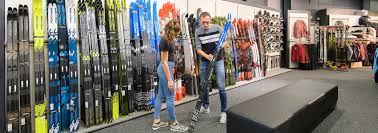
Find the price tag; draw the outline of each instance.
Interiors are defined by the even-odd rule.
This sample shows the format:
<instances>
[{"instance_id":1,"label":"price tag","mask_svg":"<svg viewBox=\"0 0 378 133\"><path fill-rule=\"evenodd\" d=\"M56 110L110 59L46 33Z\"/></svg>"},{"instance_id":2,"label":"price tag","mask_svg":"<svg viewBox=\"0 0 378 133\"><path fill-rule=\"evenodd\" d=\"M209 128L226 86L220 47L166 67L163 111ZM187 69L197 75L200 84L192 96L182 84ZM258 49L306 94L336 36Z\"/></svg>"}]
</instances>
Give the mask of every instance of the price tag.
<instances>
[{"instance_id":1,"label":"price tag","mask_svg":"<svg viewBox=\"0 0 378 133\"><path fill-rule=\"evenodd\" d=\"M95 101L95 106L98 107L98 100Z\"/></svg>"},{"instance_id":2,"label":"price tag","mask_svg":"<svg viewBox=\"0 0 378 133\"><path fill-rule=\"evenodd\" d=\"M7 126L8 128L8 132L12 132L12 124L8 124Z\"/></svg>"},{"instance_id":3,"label":"price tag","mask_svg":"<svg viewBox=\"0 0 378 133\"><path fill-rule=\"evenodd\" d=\"M118 90L118 85L116 85L115 88L115 90Z\"/></svg>"},{"instance_id":4,"label":"price tag","mask_svg":"<svg viewBox=\"0 0 378 133\"><path fill-rule=\"evenodd\" d=\"M125 96L125 90L122 90L122 96Z\"/></svg>"},{"instance_id":5,"label":"price tag","mask_svg":"<svg viewBox=\"0 0 378 133\"><path fill-rule=\"evenodd\" d=\"M131 85L128 85L128 90L131 91Z\"/></svg>"},{"instance_id":6,"label":"price tag","mask_svg":"<svg viewBox=\"0 0 378 133\"><path fill-rule=\"evenodd\" d=\"M29 87L29 83L27 79L26 82L26 87Z\"/></svg>"},{"instance_id":7,"label":"price tag","mask_svg":"<svg viewBox=\"0 0 378 133\"><path fill-rule=\"evenodd\" d=\"M20 120L21 124L21 125L25 125L25 118L23 118Z\"/></svg>"},{"instance_id":8,"label":"price tag","mask_svg":"<svg viewBox=\"0 0 378 133\"><path fill-rule=\"evenodd\" d=\"M10 94L12 91L11 90L11 86L8 86L8 90Z\"/></svg>"},{"instance_id":9,"label":"price tag","mask_svg":"<svg viewBox=\"0 0 378 133\"><path fill-rule=\"evenodd\" d=\"M86 109L90 106L88 104L90 103L86 102L85 103L85 107Z\"/></svg>"},{"instance_id":10,"label":"price tag","mask_svg":"<svg viewBox=\"0 0 378 133\"><path fill-rule=\"evenodd\" d=\"M50 105L50 110L54 110L54 104L52 102Z\"/></svg>"},{"instance_id":11,"label":"price tag","mask_svg":"<svg viewBox=\"0 0 378 133\"><path fill-rule=\"evenodd\" d=\"M108 97L111 97L111 91L108 91Z\"/></svg>"}]
</instances>

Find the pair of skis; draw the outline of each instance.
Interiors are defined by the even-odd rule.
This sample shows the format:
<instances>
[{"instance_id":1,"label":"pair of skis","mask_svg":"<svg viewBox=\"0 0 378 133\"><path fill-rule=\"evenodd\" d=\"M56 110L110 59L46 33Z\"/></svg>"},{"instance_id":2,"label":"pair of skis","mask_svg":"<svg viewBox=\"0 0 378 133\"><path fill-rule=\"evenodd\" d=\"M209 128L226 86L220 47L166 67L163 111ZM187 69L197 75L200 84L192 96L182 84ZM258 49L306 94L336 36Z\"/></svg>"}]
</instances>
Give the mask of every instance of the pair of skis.
<instances>
[{"instance_id":1,"label":"pair of skis","mask_svg":"<svg viewBox=\"0 0 378 133\"><path fill-rule=\"evenodd\" d=\"M89 29L89 21L88 17L89 15L88 10L89 10L86 2L82 0L78 0L78 11L80 30L79 29L80 33L81 44L80 48L81 54L80 53L81 67L81 87L82 91L81 96L81 118L85 124L87 126L91 126L95 123L94 116L94 108L93 85L93 76L91 59L90 48L90 42L89 38L90 34Z\"/></svg>"},{"instance_id":2,"label":"pair of skis","mask_svg":"<svg viewBox=\"0 0 378 133\"><path fill-rule=\"evenodd\" d=\"M104 6L101 0L96 0L95 12L96 16L97 28L98 34L98 38L100 50L101 73L102 95L102 99L103 103L98 103L103 105L103 110L102 108L103 114L103 120L106 122L111 122L112 118L112 108L111 93L110 74L109 69L110 71L109 64L109 58L107 42L107 38L105 26L106 21L105 20L105 13Z\"/></svg>"},{"instance_id":3,"label":"pair of skis","mask_svg":"<svg viewBox=\"0 0 378 133\"><path fill-rule=\"evenodd\" d=\"M49 132L53 132L55 133L68 130L71 132L77 131L79 126L78 91L78 63L77 58L76 13L76 6L72 0L65 1L59 0L58 1L50 0L48 3L48 51L49 64L48 62L49 72L49 119L48 117L49 125Z\"/></svg>"},{"instance_id":4,"label":"pair of skis","mask_svg":"<svg viewBox=\"0 0 378 133\"><path fill-rule=\"evenodd\" d=\"M18 17L19 27L18 31L19 41L19 63L20 85L20 120L21 132L23 132L27 133L31 132L31 111L30 90L30 64L29 39L29 13L28 9L29 9L27 5L19 5L19 13Z\"/></svg>"},{"instance_id":5,"label":"pair of skis","mask_svg":"<svg viewBox=\"0 0 378 133\"><path fill-rule=\"evenodd\" d=\"M214 65L216 62L216 60L213 60L211 61L210 61L209 65L207 68L205 78L201 83L199 91L199 97L197 100L197 102L194 110L189 128L189 132L192 133L194 130L194 128L199 117L200 109L202 106L202 101L204 97L204 93L207 91L209 83L210 75L213 71ZM231 16L232 15L228 14L227 19L227 23L226 23L217 45L216 49L212 55L214 56L214 59L217 59L218 56L220 51L221 51L221 47L227 35L227 33L231 25L231 20L230 22Z\"/></svg>"},{"instance_id":6,"label":"pair of skis","mask_svg":"<svg viewBox=\"0 0 378 133\"><path fill-rule=\"evenodd\" d=\"M49 100L48 98L49 106L49 114L48 121L49 133L56 133L60 131L61 122L60 115L60 87L59 66L59 60L58 39L58 33L57 6L55 2L51 0L52 1L48 1L48 35L48 55L49 61L48 59L49 77L48 81L49 87Z\"/></svg>"},{"instance_id":7,"label":"pair of skis","mask_svg":"<svg viewBox=\"0 0 378 133\"><path fill-rule=\"evenodd\" d=\"M28 6L24 5L19 5L18 9L9 7L7 14L7 44L5 48L7 53L5 53L6 59L5 66L7 67L6 76L6 118L7 122L6 131L9 132L31 132L31 112L30 89L30 66L29 59L30 55L29 48L29 15Z\"/></svg>"},{"instance_id":8,"label":"pair of skis","mask_svg":"<svg viewBox=\"0 0 378 133\"><path fill-rule=\"evenodd\" d=\"M5 48L6 67L6 101L7 99L6 108L7 131L8 132L19 132L19 105L20 95L19 91L20 87L19 82L19 57L18 32L17 28L18 22L18 9L9 7L8 9L7 20L7 44Z\"/></svg>"},{"instance_id":9,"label":"pair of skis","mask_svg":"<svg viewBox=\"0 0 378 133\"><path fill-rule=\"evenodd\" d=\"M35 132L38 133L45 133L48 129L46 117L46 110L47 108L45 100L46 93L45 86L45 61L44 45L43 12L43 4L42 0L33 0L33 18L34 43L34 59L35 59L34 63L35 81L33 81L35 85L35 105L34 110L35 114Z\"/></svg>"}]
</instances>

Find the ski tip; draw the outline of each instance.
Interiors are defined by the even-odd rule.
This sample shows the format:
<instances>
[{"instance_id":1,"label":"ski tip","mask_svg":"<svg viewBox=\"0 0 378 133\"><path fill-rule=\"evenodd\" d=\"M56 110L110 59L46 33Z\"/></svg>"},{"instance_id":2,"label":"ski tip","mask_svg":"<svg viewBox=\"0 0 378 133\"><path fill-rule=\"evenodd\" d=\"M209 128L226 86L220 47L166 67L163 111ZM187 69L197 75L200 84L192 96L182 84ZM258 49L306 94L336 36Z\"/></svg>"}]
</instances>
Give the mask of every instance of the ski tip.
<instances>
[{"instance_id":1,"label":"ski tip","mask_svg":"<svg viewBox=\"0 0 378 133\"><path fill-rule=\"evenodd\" d=\"M28 11L29 13L28 8L28 6L26 5L25 4L23 10L24 8L24 15L27 16L28 16Z\"/></svg>"}]
</instances>

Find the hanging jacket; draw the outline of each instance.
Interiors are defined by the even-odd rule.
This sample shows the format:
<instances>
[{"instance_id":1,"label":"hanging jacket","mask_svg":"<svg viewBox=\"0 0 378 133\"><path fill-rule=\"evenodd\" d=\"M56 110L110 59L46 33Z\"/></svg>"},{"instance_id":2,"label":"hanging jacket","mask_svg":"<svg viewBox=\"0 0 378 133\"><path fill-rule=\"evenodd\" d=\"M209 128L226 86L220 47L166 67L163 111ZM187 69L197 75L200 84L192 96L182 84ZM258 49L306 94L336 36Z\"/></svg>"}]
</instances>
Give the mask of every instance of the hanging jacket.
<instances>
[{"instance_id":1,"label":"hanging jacket","mask_svg":"<svg viewBox=\"0 0 378 133\"><path fill-rule=\"evenodd\" d=\"M307 24L302 20L297 20L294 24L294 37L296 38L307 37L308 35Z\"/></svg>"},{"instance_id":2,"label":"hanging jacket","mask_svg":"<svg viewBox=\"0 0 378 133\"><path fill-rule=\"evenodd\" d=\"M365 49L364 44L360 43L361 44L358 44L360 51L361 60L363 61L366 60L366 53Z\"/></svg>"},{"instance_id":3,"label":"hanging jacket","mask_svg":"<svg viewBox=\"0 0 378 133\"><path fill-rule=\"evenodd\" d=\"M378 48L376 48L375 55L374 64L373 65L373 69L377 76L378 70Z\"/></svg>"}]
</instances>

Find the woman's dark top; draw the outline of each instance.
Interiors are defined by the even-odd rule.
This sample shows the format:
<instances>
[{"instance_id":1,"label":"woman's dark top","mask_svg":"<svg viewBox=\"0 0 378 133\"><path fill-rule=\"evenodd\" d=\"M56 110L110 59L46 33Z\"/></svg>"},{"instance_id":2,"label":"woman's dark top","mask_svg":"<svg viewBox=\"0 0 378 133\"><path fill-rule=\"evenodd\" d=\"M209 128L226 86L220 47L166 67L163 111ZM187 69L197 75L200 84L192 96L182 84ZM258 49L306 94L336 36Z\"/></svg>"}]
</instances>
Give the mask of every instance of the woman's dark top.
<instances>
[{"instance_id":1,"label":"woman's dark top","mask_svg":"<svg viewBox=\"0 0 378 133\"><path fill-rule=\"evenodd\" d=\"M168 51L168 62L174 62L174 53L175 45L174 43L170 43L163 37L160 41L159 47L160 51L160 52L165 51L165 52Z\"/></svg>"}]
</instances>

